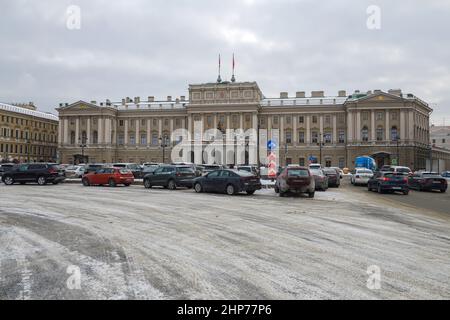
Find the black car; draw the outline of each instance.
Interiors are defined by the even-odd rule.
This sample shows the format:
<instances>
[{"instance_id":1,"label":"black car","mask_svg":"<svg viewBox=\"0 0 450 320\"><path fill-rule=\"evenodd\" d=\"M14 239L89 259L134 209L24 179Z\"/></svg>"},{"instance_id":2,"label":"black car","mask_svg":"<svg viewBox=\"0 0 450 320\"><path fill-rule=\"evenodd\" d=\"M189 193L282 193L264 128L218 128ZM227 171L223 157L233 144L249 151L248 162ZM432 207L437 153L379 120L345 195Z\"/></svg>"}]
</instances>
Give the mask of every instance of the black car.
<instances>
[{"instance_id":1,"label":"black car","mask_svg":"<svg viewBox=\"0 0 450 320\"><path fill-rule=\"evenodd\" d=\"M173 190L179 187L185 187L192 188L193 180L196 176L195 171L189 166L185 166L165 165L161 166L151 173L146 174L144 177L144 184L145 188L151 188L154 186L162 186L169 189Z\"/></svg>"},{"instance_id":2,"label":"black car","mask_svg":"<svg viewBox=\"0 0 450 320\"><path fill-rule=\"evenodd\" d=\"M22 164L15 166L11 171L5 172L2 176L2 181L7 185L11 185L17 183L24 184L28 182L34 182L40 185L45 185L46 183L50 183L57 184L65 179L64 173L58 165L46 163L32 163L28 164Z\"/></svg>"},{"instance_id":3,"label":"black car","mask_svg":"<svg viewBox=\"0 0 450 320\"><path fill-rule=\"evenodd\" d=\"M2 163L4 164L0 164L0 178L3 174L3 173L7 172L11 170L12 170L15 165L16 164L10 163Z\"/></svg>"},{"instance_id":4,"label":"black car","mask_svg":"<svg viewBox=\"0 0 450 320\"><path fill-rule=\"evenodd\" d=\"M434 190L438 190L443 193L447 191L447 180L436 172L418 172L410 176L408 180L408 184L411 189L415 189L419 191L425 190L430 191Z\"/></svg>"},{"instance_id":5,"label":"black car","mask_svg":"<svg viewBox=\"0 0 450 320\"><path fill-rule=\"evenodd\" d=\"M336 169L332 168L323 168L322 170L324 174L328 177L328 186L331 187L339 187L340 185L340 174Z\"/></svg>"},{"instance_id":6,"label":"black car","mask_svg":"<svg viewBox=\"0 0 450 320\"><path fill-rule=\"evenodd\" d=\"M399 191L406 195L409 193L408 180L407 176L402 173L398 173L382 171L376 172L373 177L369 179L368 184L368 191L376 191L379 193L390 192L394 192Z\"/></svg>"},{"instance_id":7,"label":"black car","mask_svg":"<svg viewBox=\"0 0 450 320\"><path fill-rule=\"evenodd\" d=\"M260 179L251 173L232 169L225 169L213 171L201 177L196 178L193 185L196 192L224 192L231 195L241 192L245 192L250 195L254 193L257 190L261 189L261 184Z\"/></svg>"}]
</instances>

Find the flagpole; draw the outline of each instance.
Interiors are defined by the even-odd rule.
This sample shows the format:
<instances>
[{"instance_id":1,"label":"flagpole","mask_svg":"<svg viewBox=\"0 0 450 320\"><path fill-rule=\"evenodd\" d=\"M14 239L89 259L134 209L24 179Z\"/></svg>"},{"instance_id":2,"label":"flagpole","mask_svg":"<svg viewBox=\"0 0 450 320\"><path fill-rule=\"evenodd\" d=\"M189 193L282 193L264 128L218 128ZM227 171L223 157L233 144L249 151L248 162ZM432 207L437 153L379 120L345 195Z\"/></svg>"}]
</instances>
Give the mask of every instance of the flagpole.
<instances>
[{"instance_id":1,"label":"flagpole","mask_svg":"<svg viewBox=\"0 0 450 320\"><path fill-rule=\"evenodd\" d=\"M232 75L231 82L235 82L235 76L234 72L235 68L235 61L234 54L233 52L232 65Z\"/></svg>"},{"instance_id":2,"label":"flagpole","mask_svg":"<svg viewBox=\"0 0 450 320\"><path fill-rule=\"evenodd\" d=\"M220 76L221 70L221 57L219 53L218 69L218 76L217 81L219 84L222 80L221 79L221 74Z\"/></svg>"}]
</instances>

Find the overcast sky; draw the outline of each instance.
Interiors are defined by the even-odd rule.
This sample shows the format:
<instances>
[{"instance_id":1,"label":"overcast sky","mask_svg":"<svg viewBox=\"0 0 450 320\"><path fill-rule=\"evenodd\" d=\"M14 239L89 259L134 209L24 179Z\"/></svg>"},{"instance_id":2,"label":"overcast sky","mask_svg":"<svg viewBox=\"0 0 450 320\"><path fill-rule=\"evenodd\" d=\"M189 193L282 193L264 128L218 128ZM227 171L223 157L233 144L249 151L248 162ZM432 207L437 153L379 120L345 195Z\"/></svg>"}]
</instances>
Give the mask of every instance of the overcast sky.
<instances>
[{"instance_id":1,"label":"overcast sky","mask_svg":"<svg viewBox=\"0 0 450 320\"><path fill-rule=\"evenodd\" d=\"M236 77L238 81L257 81L265 97L277 97L280 91L288 91L292 96L298 91L324 90L326 95L335 95L341 88L350 93L357 89L364 91L378 89L402 88L404 92L411 92L430 103L435 110L432 116L434 122L441 124L444 117L450 126L450 0L353 1L279 0L275 1L263 0L189 0L57 0L0 0L0 102L34 102L41 110L54 112L59 102L73 102L78 100L117 101L126 96L154 96L158 99L187 95L188 84L216 81L218 53L222 54L222 79L230 80L232 52L236 54ZM369 29L367 7L377 5L381 11L380 29ZM67 7L75 5L81 9L81 29L69 29L66 23L75 21L67 13Z\"/></svg>"}]
</instances>

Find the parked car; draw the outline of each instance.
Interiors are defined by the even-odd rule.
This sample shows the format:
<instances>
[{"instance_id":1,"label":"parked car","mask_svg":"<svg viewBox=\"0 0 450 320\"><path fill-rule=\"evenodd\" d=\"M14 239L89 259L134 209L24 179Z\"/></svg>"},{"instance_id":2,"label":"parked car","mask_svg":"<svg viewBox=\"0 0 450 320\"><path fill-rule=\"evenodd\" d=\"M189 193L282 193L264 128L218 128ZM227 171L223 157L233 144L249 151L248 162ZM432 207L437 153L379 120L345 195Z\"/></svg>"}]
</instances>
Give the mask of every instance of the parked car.
<instances>
[{"instance_id":1,"label":"parked car","mask_svg":"<svg viewBox=\"0 0 450 320\"><path fill-rule=\"evenodd\" d=\"M323 168L322 170L324 174L328 177L328 186L333 187L339 187L340 185L340 172L333 168Z\"/></svg>"},{"instance_id":2,"label":"parked car","mask_svg":"<svg viewBox=\"0 0 450 320\"><path fill-rule=\"evenodd\" d=\"M125 186L129 186L134 182L134 178L133 174L130 169L123 168L119 168L105 167L88 173L84 175L82 179L82 183L84 186L101 185L108 185L111 187L115 187L119 184L123 184Z\"/></svg>"},{"instance_id":3,"label":"parked car","mask_svg":"<svg viewBox=\"0 0 450 320\"><path fill-rule=\"evenodd\" d=\"M0 177L2 176L4 172L7 172L14 168L15 164L11 163L2 163L4 164L0 164Z\"/></svg>"},{"instance_id":4,"label":"parked car","mask_svg":"<svg viewBox=\"0 0 450 320\"><path fill-rule=\"evenodd\" d=\"M442 192L446 192L448 185L447 180L436 172L418 172L410 176L408 180L408 184L409 188L418 190L419 191L426 190L430 191L434 190L438 190Z\"/></svg>"},{"instance_id":5,"label":"parked car","mask_svg":"<svg viewBox=\"0 0 450 320\"><path fill-rule=\"evenodd\" d=\"M216 170L223 169L223 166L218 164L203 164L201 165L202 169L202 175Z\"/></svg>"},{"instance_id":6,"label":"parked car","mask_svg":"<svg viewBox=\"0 0 450 320\"><path fill-rule=\"evenodd\" d=\"M175 162L171 164L174 165L182 166L186 166L190 167L193 171L194 170L196 176L202 176L204 168L203 165L199 165L189 162Z\"/></svg>"},{"instance_id":7,"label":"parked car","mask_svg":"<svg viewBox=\"0 0 450 320\"><path fill-rule=\"evenodd\" d=\"M341 168L337 167L326 167L329 168L336 170L338 172L340 179L342 179L344 174L343 170Z\"/></svg>"},{"instance_id":8,"label":"parked car","mask_svg":"<svg viewBox=\"0 0 450 320\"><path fill-rule=\"evenodd\" d=\"M151 173L146 174L144 177L144 188L151 188L154 186L162 186L171 190L175 190L177 187L185 187L192 188L193 180L196 176L194 170L189 166L179 165L165 165L159 167Z\"/></svg>"},{"instance_id":9,"label":"parked car","mask_svg":"<svg viewBox=\"0 0 450 320\"><path fill-rule=\"evenodd\" d=\"M284 196L287 193L307 193L310 198L313 198L315 193L315 180L308 168L299 166L287 166L278 176L276 180L274 188L276 193L279 193L280 197Z\"/></svg>"},{"instance_id":10,"label":"parked car","mask_svg":"<svg viewBox=\"0 0 450 320\"><path fill-rule=\"evenodd\" d=\"M133 163L114 163L112 167L129 169L133 174L136 179L142 178L142 169L139 164Z\"/></svg>"},{"instance_id":11,"label":"parked car","mask_svg":"<svg viewBox=\"0 0 450 320\"><path fill-rule=\"evenodd\" d=\"M255 191L261 189L261 183L259 178L251 173L246 171L231 169L223 169L219 170L213 171L201 177L196 178L194 181L194 188L197 193L204 192L217 192L226 193L229 195L233 195L241 192L245 192L250 195L254 194Z\"/></svg>"},{"instance_id":12,"label":"parked car","mask_svg":"<svg viewBox=\"0 0 450 320\"><path fill-rule=\"evenodd\" d=\"M365 168L356 168L352 173L351 180L351 184L356 185L367 185L368 181L372 178L374 174L372 170Z\"/></svg>"},{"instance_id":13,"label":"parked car","mask_svg":"<svg viewBox=\"0 0 450 320\"><path fill-rule=\"evenodd\" d=\"M368 191L376 191L379 193L390 192L394 192L399 191L406 195L409 193L408 180L406 176L402 173L391 172L385 171L378 171L373 177L369 179L368 184Z\"/></svg>"},{"instance_id":14,"label":"parked car","mask_svg":"<svg viewBox=\"0 0 450 320\"><path fill-rule=\"evenodd\" d=\"M412 175L412 172L410 168L409 167L401 166L387 166L385 165L379 170L385 172L389 172L400 173L406 175Z\"/></svg>"},{"instance_id":15,"label":"parked car","mask_svg":"<svg viewBox=\"0 0 450 320\"><path fill-rule=\"evenodd\" d=\"M441 176L445 178L447 181L447 183L450 183L450 171L445 171L441 173Z\"/></svg>"},{"instance_id":16,"label":"parked car","mask_svg":"<svg viewBox=\"0 0 450 320\"><path fill-rule=\"evenodd\" d=\"M85 165L85 174L89 173L94 172L105 167L106 165L102 163L90 163Z\"/></svg>"},{"instance_id":17,"label":"parked car","mask_svg":"<svg viewBox=\"0 0 450 320\"><path fill-rule=\"evenodd\" d=\"M310 167L310 171L314 178L315 182L315 190L327 191L326 190L328 189L328 178L324 173L322 169L311 169Z\"/></svg>"},{"instance_id":18,"label":"parked car","mask_svg":"<svg viewBox=\"0 0 450 320\"><path fill-rule=\"evenodd\" d=\"M28 182L34 182L40 185L44 185L50 183L57 184L65 180L64 173L58 166L54 164L42 163L31 163L29 164L22 164L14 166L12 169L6 172L2 176L2 181L7 185L11 185L17 183L24 184Z\"/></svg>"},{"instance_id":19,"label":"parked car","mask_svg":"<svg viewBox=\"0 0 450 320\"><path fill-rule=\"evenodd\" d=\"M259 176L259 171L257 167L256 166L248 165L238 165L240 166L236 166L237 171L238 170L241 170L246 171L252 173L256 176Z\"/></svg>"},{"instance_id":20,"label":"parked car","mask_svg":"<svg viewBox=\"0 0 450 320\"><path fill-rule=\"evenodd\" d=\"M69 178L81 178L84 174L85 170L85 166L83 165L79 165L75 166L68 166L65 170L65 176Z\"/></svg>"}]
</instances>

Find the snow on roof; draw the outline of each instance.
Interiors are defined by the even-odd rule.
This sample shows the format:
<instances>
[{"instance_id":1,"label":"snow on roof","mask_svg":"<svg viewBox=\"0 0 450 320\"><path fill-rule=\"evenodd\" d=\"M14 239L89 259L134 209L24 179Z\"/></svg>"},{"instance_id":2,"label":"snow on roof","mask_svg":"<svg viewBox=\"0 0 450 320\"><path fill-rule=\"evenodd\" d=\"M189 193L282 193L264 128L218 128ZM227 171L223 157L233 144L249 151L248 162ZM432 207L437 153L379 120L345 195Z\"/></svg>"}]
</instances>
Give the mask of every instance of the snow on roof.
<instances>
[{"instance_id":1,"label":"snow on roof","mask_svg":"<svg viewBox=\"0 0 450 320\"><path fill-rule=\"evenodd\" d=\"M261 101L261 105L264 107L275 106L285 106L308 105L336 105L343 104L347 99L347 97L340 97L316 97L294 98L266 98Z\"/></svg>"},{"instance_id":2,"label":"snow on roof","mask_svg":"<svg viewBox=\"0 0 450 320\"><path fill-rule=\"evenodd\" d=\"M4 103L0 103L0 109L8 111L22 114L35 117L46 119L50 120L57 121L59 120L58 116L54 115L54 114L37 111L24 108Z\"/></svg>"},{"instance_id":3,"label":"snow on roof","mask_svg":"<svg viewBox=\"0 0 450 320\"><path fill-rule=\"evenodd\" d=\"M141 102L137 104L133 103L127 103L123 106L121 102L113 103L111 104L119 110L158 110L165 109L163 110L174 109L184 109L188 105L188 101L157 101L153 102Z\"/></svg>"}]
</instances>

